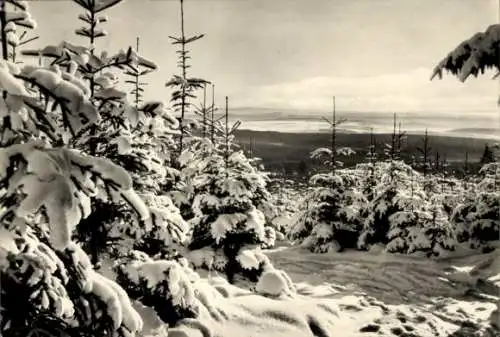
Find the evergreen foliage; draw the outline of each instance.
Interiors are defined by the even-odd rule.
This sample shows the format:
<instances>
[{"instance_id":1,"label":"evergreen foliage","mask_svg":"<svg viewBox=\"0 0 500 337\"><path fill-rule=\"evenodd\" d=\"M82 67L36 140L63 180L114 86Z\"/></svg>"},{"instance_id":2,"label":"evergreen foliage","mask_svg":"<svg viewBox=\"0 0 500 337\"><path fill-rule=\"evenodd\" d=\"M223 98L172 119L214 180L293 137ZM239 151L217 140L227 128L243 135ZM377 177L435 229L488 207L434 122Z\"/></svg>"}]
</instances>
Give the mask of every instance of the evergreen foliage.
<instances>
[{"instance_id":1,"label":"evergreen foliage","mask_svg":"<svg viewBox=\"0 0 500 337\"><path fill-rule=\"evenodd\" d=\"M186 114L192 106L190 99L195 98L194 93L197 89L202 89L208 82L200 78L188 77L187 71L190 66L187 61L191 58L189 55L189 51L187 48L190 44L204 37L204 34L190 36L186 36L184 24L184 0L180 0L181 35L177 37L173 36L169 36L174 46L180 46L180 49L175 52L178 54L178 66L181 71L181 73L172 77L166 84L167 87L174 88L171 97L171 101L176 112L180 112L180 134L178 144L178 155L182 154L184 147L184 140L187 135L189 135L189 126L186 122Z\"/></svg>"}]
</instances>

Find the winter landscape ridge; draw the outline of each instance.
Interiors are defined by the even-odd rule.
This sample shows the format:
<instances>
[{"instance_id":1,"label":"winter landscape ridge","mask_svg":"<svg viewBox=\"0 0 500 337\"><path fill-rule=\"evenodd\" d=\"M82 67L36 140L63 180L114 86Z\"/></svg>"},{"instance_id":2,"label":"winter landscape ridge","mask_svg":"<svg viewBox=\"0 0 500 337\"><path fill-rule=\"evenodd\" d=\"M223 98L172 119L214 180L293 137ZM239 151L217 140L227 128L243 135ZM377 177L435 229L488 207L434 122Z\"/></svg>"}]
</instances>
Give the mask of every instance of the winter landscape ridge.
<instances>
[{"instance_id":1,"label":"winter landscape ridge","mask_svg":"<svg viewBox=\"0 0 500 337\"><path fill-rule=\"evenodd\" d=\"M0 0L0 332L4 337L340 337L500 337L500 145L497 133L496 85L483 79L500 71L500 24L483 27L500 2L484 1L315 0L314 4L291 0L213 1L154 1L98 0L42 1ZM239 108L249 102L269 109Z\"/></svg>"},{"instance_id":2,"label":"winter landscape ridge","mask_svg":"<svg viewBox=\"0 0 500 337\"><path fill-rule=\"evenodd\" d=\"M403 129L409 133L423 135L427 128L434 135L476 138L499 139L499 134L500 121L497 114L486 112L434 111L417 111L413 112L397 111L347 111L337 108L337 117L346 119L339 128L339 132L348 133L370 133L370 129L377 134L383 133L388 134L392 133L393 113L397 113ZM256 131L269 131L293 133L306 133L331 132L329 127L322 118L330 116L332 111L318 111L260 108L238 107L231 109L232 120L242 120L244 129Z\"/></svg>"}]
</instances>

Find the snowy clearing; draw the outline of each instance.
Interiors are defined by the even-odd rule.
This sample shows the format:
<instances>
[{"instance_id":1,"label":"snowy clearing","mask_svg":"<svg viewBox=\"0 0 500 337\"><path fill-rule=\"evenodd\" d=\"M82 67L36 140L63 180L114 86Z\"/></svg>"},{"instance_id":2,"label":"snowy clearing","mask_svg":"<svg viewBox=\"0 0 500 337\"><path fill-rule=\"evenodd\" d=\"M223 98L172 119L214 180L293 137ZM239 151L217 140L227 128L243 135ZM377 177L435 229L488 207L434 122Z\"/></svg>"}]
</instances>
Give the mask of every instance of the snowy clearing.
<instances>
[{"instance_id":1,"label":"snowy clearing","mask_svg":"<svg viewBox=\"0 0 500 337\"><path fill-rule=\"evenodd\" d=\"M268 295L264 296L251 291L239 290L217 277L202 282L212 283L220 293L212 299L210 313L195 320L189 319L181 321L177 327L169 330L169 336L222 336L273 336L349 337L368 336L405 336L409 337L446 336L499 336L498 332L490 324L498 321L498 315L494 313L497 305L500 268L495 253L441 261L355 252L336 254L312 254L298 247L281 247L266 252L276 267L285 270L295 283L293 292L284 292L279 296ZM467 263L476 263L468 269L468 274L474 274L475 283L471 283L471 278L459 282L452 277L457 273L463 274ZM164 331L160 324L153 325L147 324L148 328L144 333L150 335ZM145 321L153 322L148 311ZM274 283L268 287L277 287Z\"/></svg>"},{"instance_id":2,"label":"snowy clearing","mask_svg":"<svg viewBox=\"0 0 500 337\"><path fill-rule=\"evenodd\" d=\"M284 269L295 282L305 282L315 285L326 283L331 283L362 291L383 301L397 301L412 299L424 300L429 297L446 296L453 297L462 296L470 290L478 290L472 276L461 282L456 280L456 276L465 274L459 270L469 266L471 272L477 264L494 258L498 253L494 253L457 258L449 258L445 260L431 260L391 254L369 254L362 252L352 252L321 254L312 253L300 247L281 247L275 250L269 250L267 254L277 268ZM497 258L492 268L484 268L493 274L485 278L485 282L490 276L493 280L495 275L500 275L500 268ZM492 296L499 295L493 292ZM477 275L478 280L482 275Z\"/></svg>"}]
</instances>

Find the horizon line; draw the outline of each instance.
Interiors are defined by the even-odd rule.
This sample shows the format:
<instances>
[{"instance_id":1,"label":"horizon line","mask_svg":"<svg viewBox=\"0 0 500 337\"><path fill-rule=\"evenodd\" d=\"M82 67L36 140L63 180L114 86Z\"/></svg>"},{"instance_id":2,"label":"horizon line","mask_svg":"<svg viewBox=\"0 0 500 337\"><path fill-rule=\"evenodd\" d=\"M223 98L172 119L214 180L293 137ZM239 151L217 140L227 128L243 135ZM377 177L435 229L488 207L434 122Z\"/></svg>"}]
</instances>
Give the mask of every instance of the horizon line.
<instances>
[{"instance_id":1,"label":"horizon line","mask_svg":"<svg viewBox=\"0 0 500 337\"><path fill-rule=\"evenodd\" d=\"M498 112L500 117L500 112L496 109L477 109L471 110L467 109L461 110L454 109L454 110L439 109L419 110L396 110L398 109L390 110L372 110L368 109L364 110L345 108L339 109L337 106L336 112L355 112L364 113L362 112L371 113L386 113L390 114L399 113L429 113L444 112L451 113L455 112L480 113L486 113ZM309 109L305 108L281 107L271 107L249 106L235 106L233 107L229 107L229 110L261 110L284 111L290 111L313 112L331 112L331 110L314 108Z\"/></svg>"}]
</instances>

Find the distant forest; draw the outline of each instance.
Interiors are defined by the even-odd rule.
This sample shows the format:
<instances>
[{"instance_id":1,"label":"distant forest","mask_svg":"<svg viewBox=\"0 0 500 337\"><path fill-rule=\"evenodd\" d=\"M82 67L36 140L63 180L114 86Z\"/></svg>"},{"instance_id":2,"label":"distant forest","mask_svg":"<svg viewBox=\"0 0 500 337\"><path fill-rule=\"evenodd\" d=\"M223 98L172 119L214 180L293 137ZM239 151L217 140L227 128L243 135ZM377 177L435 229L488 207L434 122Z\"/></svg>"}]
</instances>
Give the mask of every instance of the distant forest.
<instances>
[{"instance_id":1,"label":"distant forest","mask_svg":"<svg viewBox=\"0 0 500 337\"><path fill-rule=\"evenodd\" d=\"M260 158L266 169L275 173L283 174L289 179L297 179L302 180L307 179L310 174L319 168L318 164L310 158L310 152L319 147L325 147L329 145L331 135L327 133L285 133L269 131L238 130L235 135L237 141L245 152ZM439 136L429 136L428 141L429 154L431 163L438 161L447 165L446 173L459 177L476 172L481 167L480 162L486 146L494 144L496 140ZM347 146L355 150L356 154L342 159L346 167L352 166L365 160L370 142L370 137L369 133L357 134L337 133L337 140L339 147ZM408 134L403 142L401 157L409 164L414 160L418 162L421 155L417 148L423 148L424 136ZM376 152L380 161L384 159L384 145L391 142L391 134L376 134Z\"/></svg>"}]
</instances>

